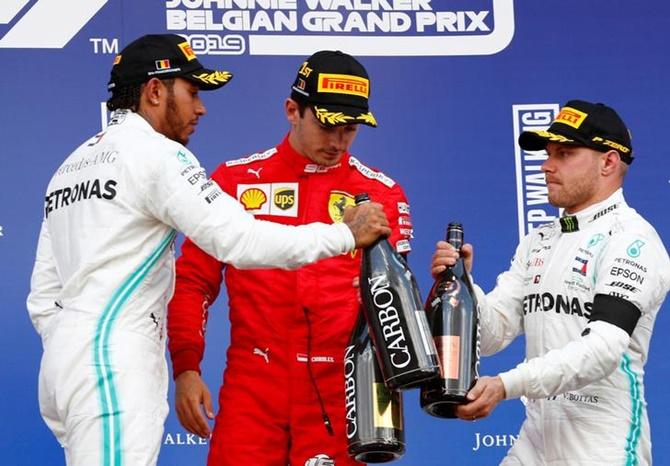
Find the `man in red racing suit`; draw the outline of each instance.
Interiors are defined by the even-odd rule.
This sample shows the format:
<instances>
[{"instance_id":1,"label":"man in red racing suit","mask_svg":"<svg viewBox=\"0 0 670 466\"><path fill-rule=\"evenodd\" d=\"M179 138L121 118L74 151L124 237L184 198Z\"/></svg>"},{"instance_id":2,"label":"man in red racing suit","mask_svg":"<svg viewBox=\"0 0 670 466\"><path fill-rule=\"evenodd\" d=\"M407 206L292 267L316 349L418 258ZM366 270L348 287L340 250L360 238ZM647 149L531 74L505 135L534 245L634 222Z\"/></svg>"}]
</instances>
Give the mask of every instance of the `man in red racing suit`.
<instances>
[{"instance_id":1,"label":"man in red racing suit","mask_svg":"<svg viewBox=\"0 0 670 466\"><path fill-rule=\"evenodd\" d=\"M187 239L177 262L176 288L168 316L169 346L177 385L176 408L183 426L204 437L210 433L199 405L211 412L210 394L201 379L199 366L204 350L204 326L207 320L207 308L218 297L223 271L229 296L231 340L208 461L209 465L357 465L347 454L344 392L343 355L359 309L358 292L354 284L360 269L360 250L292 271L276 270L240 270L213 259ZM258 218L294 226L315 221L330 223L340 221L345 206L353 205L356 193L368 192L372 200L382 203L393 233L389 239L401 254L409 251L412 229L408 202L400 186L382 173L367 167L347 152L359 123L377 125L366 105L356 112L348 108L350 117L344 124L333 124L325 107L306 99L300 116L295 106L303 99L295 93L302 77L300 72L286 105L291 130L282 143L275 148L221 165L211 177ZM320 74L350 75L367 81L365 70L352 57L338 52L318 52L302 64L301 71L308 69L315 86ZM345 132L343 144L331 143L326 151L315 150L314 133L333 139L333 131ZM345 93L328 96L348 102Z\"/></svg>"}]
</instances>

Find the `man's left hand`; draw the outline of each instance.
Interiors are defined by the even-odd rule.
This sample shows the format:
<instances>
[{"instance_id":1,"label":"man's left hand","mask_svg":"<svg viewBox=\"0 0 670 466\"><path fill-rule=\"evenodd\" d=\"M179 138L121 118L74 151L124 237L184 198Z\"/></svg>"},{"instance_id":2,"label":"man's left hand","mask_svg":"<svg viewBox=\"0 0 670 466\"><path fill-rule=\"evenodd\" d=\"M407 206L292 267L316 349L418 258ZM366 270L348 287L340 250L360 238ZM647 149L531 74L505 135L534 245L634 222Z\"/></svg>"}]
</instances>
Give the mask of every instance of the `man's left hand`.
<instances>
[{"instance_id":1,"label":"man's left hand","mask_svg":"<svg viewBox=\"0 0 670 466\"><path fill-rule=\"evenodd\" d=\"M478 380L473 388L469 391L467 396L469 403L457 406L455 412L458 417L464 420L472 421L489 416L499 402L505 399L505 389L500 377L496 376L494 377L482 377Z\"/></svg>"}]
</instances>

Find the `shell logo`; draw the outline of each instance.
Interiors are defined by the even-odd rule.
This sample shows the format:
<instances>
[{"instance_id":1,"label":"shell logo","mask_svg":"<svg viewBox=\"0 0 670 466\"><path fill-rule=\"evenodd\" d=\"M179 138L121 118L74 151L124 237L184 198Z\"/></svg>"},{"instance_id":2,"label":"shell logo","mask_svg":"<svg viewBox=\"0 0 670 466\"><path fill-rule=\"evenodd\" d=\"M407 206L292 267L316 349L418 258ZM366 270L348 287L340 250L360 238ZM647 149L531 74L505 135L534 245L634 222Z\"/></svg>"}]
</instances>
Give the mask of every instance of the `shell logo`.
<instances>
[{"instance_id":1,"label":"shell logo","mask_svg":"<svg viewBox=\"0 0 670 466\"><path fill-rule=\"evenodd\" d=\"M241 194L240 199L246 210L254 210L258 209L264 205L267 201L267 197L265 193L260 189L256 188L251 188L246 190Z\"/></svg>"}]
</instances>

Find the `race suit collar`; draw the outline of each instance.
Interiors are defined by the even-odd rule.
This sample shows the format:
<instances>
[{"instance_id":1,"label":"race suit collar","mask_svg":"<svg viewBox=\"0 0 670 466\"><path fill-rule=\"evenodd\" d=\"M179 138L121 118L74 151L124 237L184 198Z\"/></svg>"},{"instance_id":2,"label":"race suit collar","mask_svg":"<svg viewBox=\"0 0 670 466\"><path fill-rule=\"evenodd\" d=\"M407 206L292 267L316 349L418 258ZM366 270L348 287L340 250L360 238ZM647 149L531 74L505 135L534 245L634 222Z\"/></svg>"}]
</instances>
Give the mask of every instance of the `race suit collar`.
<instances>
[{"instance_id":1,"label":"race suit collar","mask_svg":"<svg viewBox=\"0 0 670 466\"><path fill-rule=\"evenodd\" d=\"M339 163L333 166L324 166L315 163L295 150L290 143L287 134L282 142L277 147L279 153L290 167L295 170L296 176L305 173L327 173L335 169L348 165L350 154L347 152L343 155Z\"/></svg>"},{"instance_id":2,"label":"race suit collar","mask_svg":"<svg viewBox=\"0 0 670 466\"><path fill-rule=\"evenodd\" d=\"M128 109L120 109L115 111L111 114L108 126L118 125L124 123L133 127L135 127L144 131L158 134L164 137L166 137L155 130L147 120L139 114Z\"/></svg>"},{"instance_id":3,"label":"race suit collar","mask_svg":"<svg viewBox=\"0 0 670 466\"><path fill-rule=\"evenodd\" d=\"M559 222L562 232L567 233L577 231L600 218L622 207L627 206L624 198L622 189L620 188L609 197L603 201L588 207L580 211L573 215L565 215L559 218Z\"/></svg>"}]
</instances>

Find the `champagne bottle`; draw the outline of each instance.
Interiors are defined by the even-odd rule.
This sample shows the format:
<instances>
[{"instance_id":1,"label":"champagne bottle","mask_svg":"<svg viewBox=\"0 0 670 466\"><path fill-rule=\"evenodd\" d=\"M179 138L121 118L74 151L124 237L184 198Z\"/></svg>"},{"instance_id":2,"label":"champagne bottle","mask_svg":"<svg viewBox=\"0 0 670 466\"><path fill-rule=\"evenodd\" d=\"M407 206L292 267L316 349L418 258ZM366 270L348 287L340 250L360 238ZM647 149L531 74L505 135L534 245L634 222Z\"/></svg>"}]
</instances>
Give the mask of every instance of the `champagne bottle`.
<instances>
[{"instance_id":1,"label":"champagne bottle","mask_svg":"<svg viewBox=\"0 0 670 466\"><path fill-rule=\"evenodd\" d=\"M355 460L367 463L379 463L392 461L399 458L404 454L405 448L401 393L386 387L377 364L367 324L361 311L344 355L345 389L348 453Z\"/></svg>"},{"instance_id":2,"label":"champagne bottle","mask_svg":"<svg viewBox=\"0 0 670 466\"><path fill-rule=\"evenodd\" d=\"M405 389L419 386L423 381L436 377L440 373L435 346L430 334L426 314L420 298L416 282L404 258L396 252L386 239L380 238L377 242L363 251L360 282L364 313L370 329L370 333L384 381L390 389ZM367 194L362 194L356 197L357 204L369 201Z\"/></svg>"},{"instance_id":3,"label":"champagne bottle","mask_svg":"<svg viewBox=\"0 0 670 466\"><path fill-rule=\"evenodd\" d=\"M420 402L423 409L435 417L455 418L454 409L457 404L464 404L468 402L466 395L479 377L480 342L479 337L479 317L476 297L462 257L453 266L446 269L436 280L427 300L426 307L440 362L440 377L431 381L421 388ZM447 230L446 240L459 251L463 244L463 229L461 223L449 223Z\"/></svg>"}]
</instances>

